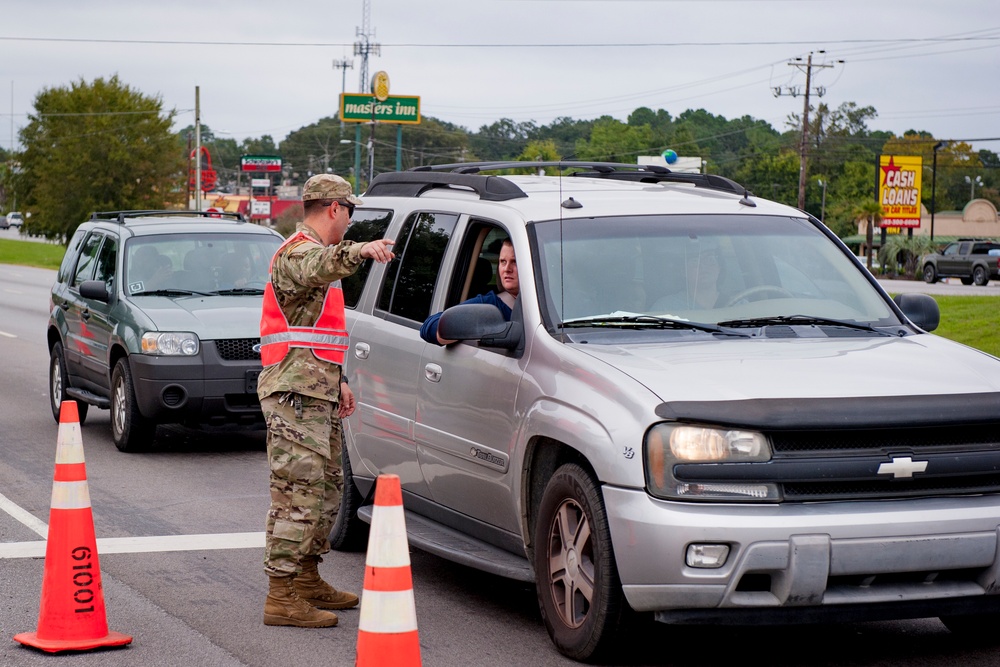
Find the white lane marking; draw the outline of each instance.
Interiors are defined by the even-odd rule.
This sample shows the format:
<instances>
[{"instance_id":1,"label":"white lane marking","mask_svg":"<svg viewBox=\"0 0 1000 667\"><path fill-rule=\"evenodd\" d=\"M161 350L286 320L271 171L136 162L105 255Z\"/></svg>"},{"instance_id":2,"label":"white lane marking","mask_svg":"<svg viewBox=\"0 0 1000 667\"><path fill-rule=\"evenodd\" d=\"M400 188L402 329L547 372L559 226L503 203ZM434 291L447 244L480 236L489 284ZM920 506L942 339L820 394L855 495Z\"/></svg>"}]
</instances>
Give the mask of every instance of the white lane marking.
<instances>
[{"instance_id":1,"label":"white lane marking","mask_svg":"<svg viewBox=\"0 0 1000 667\"><path fill-rule=\"evenodd\" d=\"M0 331L0 336L3 336L11 338L16 338L18 337L14 334L8 333L9 332Z\"/></svg>"},{"instance_id":2,"label":"white lane marking","mask_svg":"<svg viewBox=\"0 0 1000 667\"><path fill-rule=\"evenodd\" d=\"M138 553L256 548L264 548L265 534L261 532L130 537L116 538L96 538L97 551L99 555L119 553ZM15 558L36 558L45 556L46 541L34 541L15 543L0 543L0 559Z\"/></svg>"},{"instance_id":3,"label":"white lane marking","mask_svg":"<svg viewBox=\"0 0 1000 667\"><path fill-rule=\"evenodd\" d=\"M43 538L47 538L48 528L47 524L25 510L13 502L1 493L0 496L0 510L2 510L39 535Z\"/></svg>"},{"instance_id":4,"label":"white lane marking","mask_svg":"<svg viewBox=\"0 0 1000 667\"><path fill-rule=\"evenodd\" d=\"M209 534L151 536L108 538L97 538L96 542L98 553L131 553L259 548L264 548L265 532ZM42 537L47 539L48 525L11 501L0 493L0 509ZM45 557L46 541L40 541L0 543L0 559L11 558L30 558Z\"/></svg>"}]
</instances>

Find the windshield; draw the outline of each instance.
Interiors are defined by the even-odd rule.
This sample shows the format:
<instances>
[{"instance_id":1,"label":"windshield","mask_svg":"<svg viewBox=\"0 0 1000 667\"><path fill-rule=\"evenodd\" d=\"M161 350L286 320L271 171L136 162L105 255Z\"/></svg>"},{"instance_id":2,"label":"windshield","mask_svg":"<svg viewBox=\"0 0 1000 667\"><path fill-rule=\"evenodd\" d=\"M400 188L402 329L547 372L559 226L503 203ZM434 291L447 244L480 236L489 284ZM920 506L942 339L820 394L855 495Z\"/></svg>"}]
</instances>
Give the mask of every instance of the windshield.
<instances>
[{"instance_id":1,"label":"windshield","mask_svg":"<svg viewBox=\"0 0 1000 667\"><path fill-rule=\"evenodd\" d=\"M644 327L651 319L628 317L638 315L729 327L757 327L772 324L829 324L841 321L877 326L899 325L898 319L864 274L840 248L807 220L787 217L690 215L686 216L641 216L542 222L534 226L539 252L541 303L545 306L550 329L569 326L618 326Z\"/></svg>"},{"instance_id":2,"label":"windshield","mask_svg":"<svg viewBox=\"0 0 1000 667\"><path fill-rule=\"evenodd\" d=\"M262 294L269 277L269 262L282 240L276 236L255 234L199 234L190 236L167 235L136 238L126 246L125 273L128 294Z\"/></svg>"}]
</instances>

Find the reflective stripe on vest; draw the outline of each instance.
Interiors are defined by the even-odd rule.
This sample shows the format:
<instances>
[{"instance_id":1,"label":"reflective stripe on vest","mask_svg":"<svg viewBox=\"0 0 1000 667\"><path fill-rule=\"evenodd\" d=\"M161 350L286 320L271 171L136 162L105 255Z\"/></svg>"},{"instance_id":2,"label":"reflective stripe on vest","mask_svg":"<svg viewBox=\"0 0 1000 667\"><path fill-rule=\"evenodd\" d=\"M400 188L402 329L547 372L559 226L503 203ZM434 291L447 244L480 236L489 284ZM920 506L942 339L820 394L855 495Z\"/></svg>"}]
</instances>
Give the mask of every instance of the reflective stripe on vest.
<instances>
[{"instance_id":1,"label":"reflective stripe on vest","mask_svg":"<svg viewBox=\"0 0 1000 667\"><path fill-rule=\"evenodd\" d=\"M306 326L291 326L279 305L271 281L265 287L260 328L261 334L261 364L265 367L280 363L292 347L311 349L317 359L328 362L343 365L348 343L343 295L340 281L336 281L327 288L322 308L316 322ZM274 259L290 245L303 241L316 242L300 231L288 239L276 252L271 263L273 269Z\"/></svg>"}]
</instances>

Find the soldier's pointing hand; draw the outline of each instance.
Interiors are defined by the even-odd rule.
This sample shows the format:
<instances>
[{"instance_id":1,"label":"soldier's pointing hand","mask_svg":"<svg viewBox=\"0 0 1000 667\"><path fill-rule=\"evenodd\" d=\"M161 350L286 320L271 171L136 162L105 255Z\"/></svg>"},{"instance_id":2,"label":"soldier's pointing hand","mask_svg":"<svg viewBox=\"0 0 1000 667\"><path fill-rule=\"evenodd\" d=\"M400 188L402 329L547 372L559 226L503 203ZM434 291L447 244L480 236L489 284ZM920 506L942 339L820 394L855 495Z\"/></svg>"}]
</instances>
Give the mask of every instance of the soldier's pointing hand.
<instances>
[{"instance_id":1,"label":"soldier's pointing hand","mask_svg":"<svg viewBox=\"0 0 1000 667\"><path fill-rule=\"evenodd\" d=\"M388 248L395 242L388 239L378 239L365 244L360 253L361 257L373 259L380 263L386 263L390 261L394 258L394 253Z\"/></svg>"}]
</instances>

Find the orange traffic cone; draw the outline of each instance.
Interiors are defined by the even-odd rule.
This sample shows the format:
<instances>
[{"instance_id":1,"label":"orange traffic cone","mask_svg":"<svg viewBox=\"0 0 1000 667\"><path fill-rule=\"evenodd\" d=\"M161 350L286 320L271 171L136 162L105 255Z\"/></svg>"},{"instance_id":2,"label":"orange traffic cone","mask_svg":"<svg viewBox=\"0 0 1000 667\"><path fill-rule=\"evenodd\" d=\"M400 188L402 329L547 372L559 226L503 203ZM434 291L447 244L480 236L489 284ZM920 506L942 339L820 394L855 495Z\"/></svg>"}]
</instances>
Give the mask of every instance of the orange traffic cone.
<instances>
[{"instance_id":1,"label":"orange traffic cone","mask_svg":"<svg viewBox=\"0 0 1000 667\"><path fill-rule=\"evenodd\" d=\"M37 632L14 635L13 640L49 652L90 649L130 644L133 637L108 630L91 506L87 482L77 403L64 400L61 405L54 476L42 587L38 628Z\"/></svg>"},{"instance_id":2,"label":"orange traffic cone","mask_svg":"<svg viewBox=\"0 0 1000 667\"><path fill-rule=\"evenodd\" d=\"M421 666L421 661L408 546L406 535L400 481L398 475L379 475L377 482L367 555L363 594L361 603L356 661L356 667L390 666L395 667Z\"/></svg>"}]
</instances>

